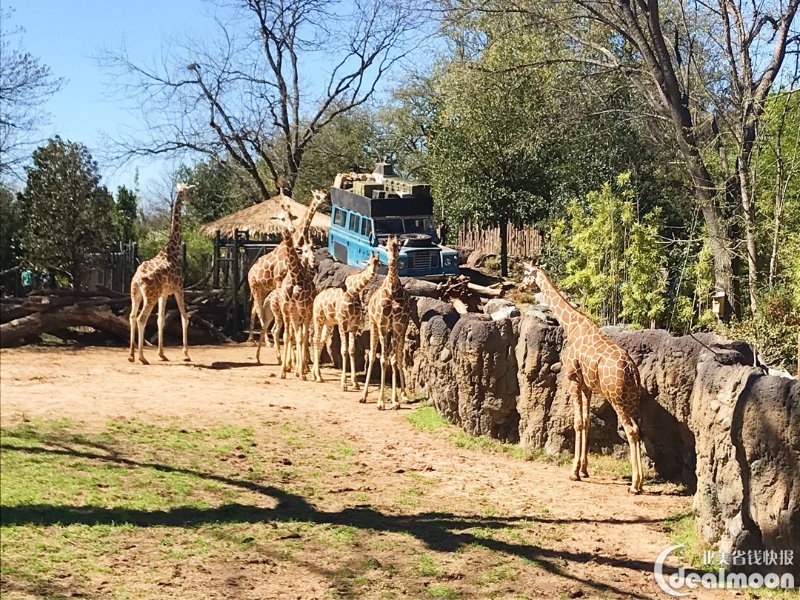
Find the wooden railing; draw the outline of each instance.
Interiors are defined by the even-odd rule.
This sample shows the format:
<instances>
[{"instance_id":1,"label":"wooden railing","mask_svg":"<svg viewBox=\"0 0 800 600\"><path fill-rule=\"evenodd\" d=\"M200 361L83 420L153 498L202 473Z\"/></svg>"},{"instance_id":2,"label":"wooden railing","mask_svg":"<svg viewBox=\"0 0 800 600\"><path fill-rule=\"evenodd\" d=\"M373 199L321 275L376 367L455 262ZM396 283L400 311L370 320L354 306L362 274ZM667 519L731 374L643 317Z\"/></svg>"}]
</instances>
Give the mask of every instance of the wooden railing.
<instances>
[{"instance_id":1,"label":"wooden railing","mask_svg":"<svg viewBox=\"0 0 800 600\"><path fill-rule=\"evenodd\" d=\"M500 254L500 227L492 227L478 226L471 223L463 223L460 229L456 246L470 248L487 253ZM542 247L542 235L539 230L531 226L519 226L508 223L507 227L508 255L528 258L540 256Z\"/></svg>"}]
</instances>

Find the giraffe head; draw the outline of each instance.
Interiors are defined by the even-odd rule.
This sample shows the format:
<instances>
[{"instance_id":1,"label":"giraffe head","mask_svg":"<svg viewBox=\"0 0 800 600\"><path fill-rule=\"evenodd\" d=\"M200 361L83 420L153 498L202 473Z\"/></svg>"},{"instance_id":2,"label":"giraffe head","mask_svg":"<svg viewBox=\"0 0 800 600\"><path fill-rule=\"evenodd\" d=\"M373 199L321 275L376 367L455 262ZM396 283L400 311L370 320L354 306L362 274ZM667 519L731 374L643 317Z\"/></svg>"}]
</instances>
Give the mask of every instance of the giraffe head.
<instances>
[{"instance_id":1,"label":"giraffe head","mask_svg":"<svg viewBox=\"0 0 800 600\"><path fill-rule=\"evenodd\" d=\"M373 274L376 272L378 265L380 261L378 253L371 253L370 258L366 261L365 270Z\"/></svg>"},{"instance_id":2,"label":"giraffe head","mask_svg":"<svg viewBox=\"0 0 800 600\"><path fill-rule=\"evenodd\" d=\"M400 249L399 239L395 236L388 237L385 245L388 257L388 265L390 269L395 266L399 255Z\"/></svg>"},{"instance_id":3,"label":"giraffe head","mask_svg":"<svg viewBox=\"0 0 800 600\"><path fill-rule=\"evenodd\" d=\"M537 259L532 262L524 264L525 275L517 288L524 291L535 290L541 289L538 278L543 272Z\"/></svg>"},{"instance_id":4,"label":"giraffe head","mask_svg":"<svg viewBox=\"0 0 800 600\"><path fill-rule=\"evenodd\" d=\"M309 209L315 212L318 208L320 204L328 198L329 193L327 189L316 189L312 191L312 200L309 206Z\"/></svg>"}]
</instances>

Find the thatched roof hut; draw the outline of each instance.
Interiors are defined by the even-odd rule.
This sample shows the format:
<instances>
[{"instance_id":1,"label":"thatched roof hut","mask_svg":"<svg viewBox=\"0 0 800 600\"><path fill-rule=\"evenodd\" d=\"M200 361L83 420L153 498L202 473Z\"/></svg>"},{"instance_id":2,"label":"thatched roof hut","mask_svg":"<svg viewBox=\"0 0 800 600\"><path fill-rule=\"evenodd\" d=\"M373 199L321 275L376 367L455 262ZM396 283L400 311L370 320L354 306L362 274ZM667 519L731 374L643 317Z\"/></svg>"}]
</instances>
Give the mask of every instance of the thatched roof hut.
<instances>
[{"instance_id":1,"label":"thatched roof hut","mask_svg":"<svg viewBox=\"0 0 800 600\"><path fill-rule=\"evenodd\" d=\"M223 238L232 237L235 230L248 233L250 237L270 241L278 239L286 229L289 220L296 228L307 210L306 206L286 196L278 195L201 226L200 233L213 238L218 230ZM327 236L330 223L330 216L323 213L317 212L312 219L311 230L312 237L318 240L324 240Z\"/></svg>"}]
</instances>

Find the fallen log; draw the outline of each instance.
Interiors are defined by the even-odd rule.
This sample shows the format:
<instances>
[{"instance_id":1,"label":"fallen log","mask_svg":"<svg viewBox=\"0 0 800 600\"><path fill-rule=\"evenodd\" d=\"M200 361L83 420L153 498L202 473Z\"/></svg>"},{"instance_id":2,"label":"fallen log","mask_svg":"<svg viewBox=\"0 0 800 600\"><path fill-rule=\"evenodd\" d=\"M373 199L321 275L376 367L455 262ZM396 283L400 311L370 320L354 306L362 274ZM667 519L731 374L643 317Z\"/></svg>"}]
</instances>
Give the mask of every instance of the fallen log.
<instances>
[{"instance_id":1,"label":"fallen log","mask_svg":"<svg viewBox=\"0 0 800 600\"><path fill-rule=\"evenodd\" d=\"M484 296L488 296L493 298L502 297L506 291L504 289L500 288L482 286L471 282L467 284L468 289L480 295Z\"/></svg>"},{"instance_id":2,"label":"fallen log","mask_svg":"<svg viewBox=\"0 0 800 600\"><path fill-rule=\"evenodd\" d=\"M45 333L50 333L70 327L88 326L125 341L129 340L129 325L127 320L116 315L107 307L90 307L68 306L55 311L35 313L22 317L0 325L0 347L8 347L22 344L26 338L32 338Z\"/></svg>"}]
</instances>

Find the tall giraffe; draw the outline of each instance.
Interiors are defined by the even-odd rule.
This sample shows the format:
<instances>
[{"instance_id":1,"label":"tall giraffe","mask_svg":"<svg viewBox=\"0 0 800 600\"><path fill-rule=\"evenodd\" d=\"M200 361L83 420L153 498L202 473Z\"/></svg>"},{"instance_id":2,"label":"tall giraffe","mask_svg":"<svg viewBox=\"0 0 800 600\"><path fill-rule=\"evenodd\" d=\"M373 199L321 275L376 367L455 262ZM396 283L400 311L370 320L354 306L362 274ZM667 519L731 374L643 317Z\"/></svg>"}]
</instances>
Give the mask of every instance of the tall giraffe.
<instances>
[{"instance_id":1,"label":"tall giraffe","mask_svg":"<svg viewBox=\"0 0 800 600\"><path fill-rule=\"evenodd\" d=\"M282 333L283 325L283 317L279 302L279 298L280 286L270 292L265 299L263 309L264 318L260 337L257 346L256 360L260 363L260 354L261 348L265 341L268 325L272 322L272 330L271 328L272 340L269 344L276 349L277 363L282 364L279 335ZM314 252L312 243L308 242L303 247L300 253L300 258L303 268L313 277L315 262Z\"/></svg>"},{"instance_id":2,"label":"tall giraffe","mask_svg":"<svg viewBox=\"0 0 800 600\"><path fill-rule=\"evenodd\" d=\"M281 378L285 378L291 364L291 345L296 347L294 358L295 374L305 380L306 376L308 335L313 306L314 293L313 272L304 268L295 250L292 232L288 229L284 236L284 241L287 247L288 271L281 285L278 297L278 304L281 310L284 324L284 351L281 366Z\"/></svg>"},{"instance_id":3,"label":"tall giraffe","mask_svg":"<svg viewBox=\"0 0 800 600\"><path fill-rule=\"evenodd\" d=\"M616 412L629 442L632 473L630 492L637 494L642 491L643 477L638 419L640 395L640 374L637 366L628 353L603 334L598 325L569 303L542 268L534 264L525 265L526 274L520 287L530 287L533 283L541 290L546 302L565 332L567 340L561 361L568 383L568 391L574 409L575 451L571 479L576 480L587 477L588 451L589 407L592 395L597 394L608 400Z\"/></svg>"},{"instance_id":4,"label":"tall giraffe","mask_svg":"<svg viewBox=\"0 0 800 600\"><path fill-rule=\"evenodd\" d=\"M287 250L283 242L270 252L259 257L248 270L248 281L252 302L249 333L247 341L252 342L254 338L255 319L257 317L263 328L264 322L263 308L265 299L271 291L279 287L285 276L288 269ZM307 208L300 223L294 231L293 238L294 246L299 248L311 240L310 231L312 220L321 202L327 198L327 190L312 190L312 199Z\"/></svg>"},{"instance_id":5,"label":"tall giraffe","mask_svg":"<svg viewBox=\"0 0 800 600\"><path fill-rule=\"evenodd\" d=\"M188 350L188 319L184 302L181 248L181 211L185 195L193 186L181 183L177 187L177 196L172 208L171 231L167 244L155 257L140 264L132 278L130 288L131 300L129 361L134 362L134 349L136 334L138 329L138 359L143 364L149 364L143 355L144 333L148 319L156 303L158 303L158 316L157 320L159 357L163 360L168 360L163 351L163 329L167 298L173 294L181 314L184 361L190 361Z\"/></svg>"},{"instance_id":6,"label":"tall giraffe","mask_svg":"<svg viewBox=\"0 0 800 600\"><path fill-rule=\"evenodd\" d=\"M381 285L371 296L367 305L367 315L370 331L370 346L364 392L360 402L366 403L370 378L378 343L380 342L381 379L379 400L377 406L379 410L383 410L385 402L385 371L388 349L390 363L392 370L392 408L399 409L396 375L399 371L401 392L405 397L405 381L403 371L405 337L410 318L410 296L401 283L398 272L399 241L393 236L387 239L386 248L388 259L388 273Z\"/></svg>"},{"instance_id":7,"label":"tall giraffe","mask_svg":"<svg viewBox=\"0 0 800 600\"><path fill-rule=\"evenodd\" d=\"M364 269L347 277L344 288L328 288L319 293L314 300L313 315L315 354L312 373L316 381L321 382L320 359L321 350L327 343L334 326L338 326L340 337L340 347L342 359L341 386L344 391L348 389L346 376L348 367L348 354L350 361L351 382L355 390L359 390L355 372L355 338L360 329L362 313L361 293L376 274L379 261L377 254L372 254Z\"/></svg>"}]
</instances>

